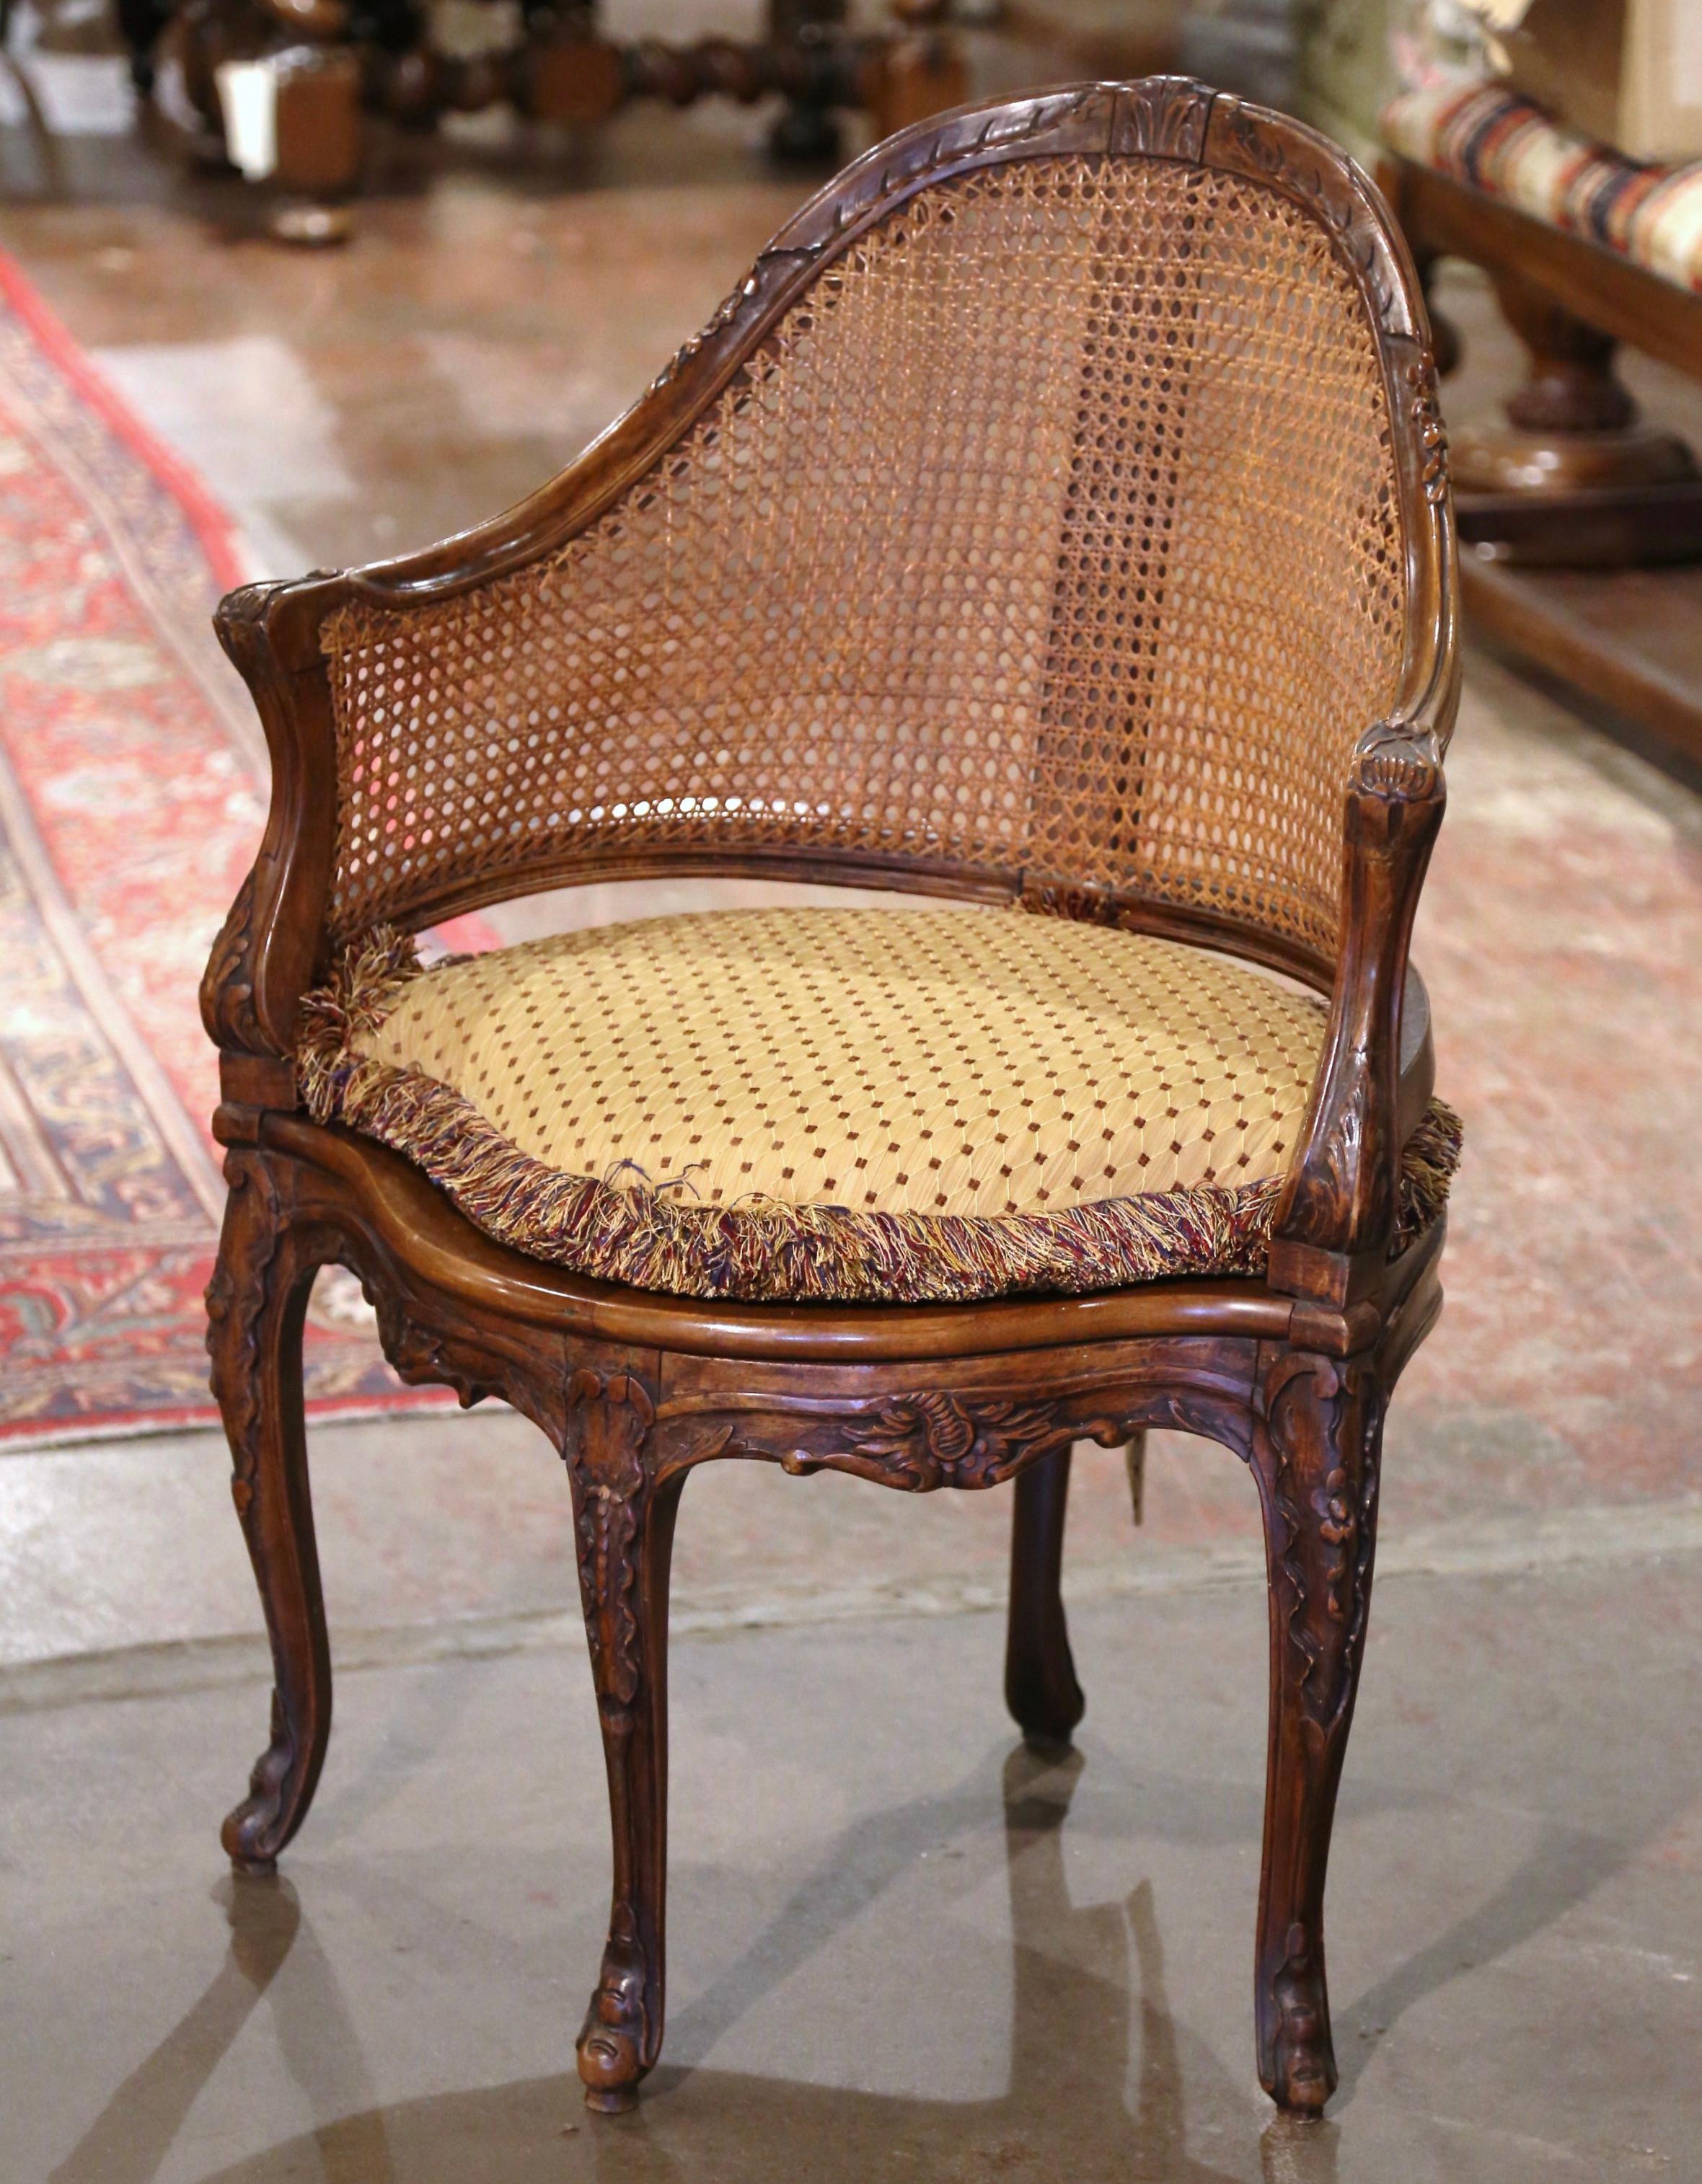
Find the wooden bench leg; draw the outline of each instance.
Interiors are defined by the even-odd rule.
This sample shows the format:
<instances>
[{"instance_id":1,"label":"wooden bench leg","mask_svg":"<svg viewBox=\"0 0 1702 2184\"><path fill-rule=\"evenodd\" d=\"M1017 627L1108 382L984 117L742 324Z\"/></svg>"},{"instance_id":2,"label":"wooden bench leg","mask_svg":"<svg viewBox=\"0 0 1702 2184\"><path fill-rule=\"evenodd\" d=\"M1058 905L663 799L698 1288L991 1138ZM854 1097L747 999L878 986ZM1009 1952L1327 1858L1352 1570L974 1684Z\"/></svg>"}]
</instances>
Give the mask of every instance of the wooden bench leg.
<instances>
[{"instance_id":1,"label":"wooden bench leg","mask_svg":"<svg viewBox=\"0 0 1702 2184\"><path fill-rule=\"evenodd\" d=\"M1061 1563L1071 1461L1069 1447L1030 1464L1015 1479L1005 1684L1007 1704L1030 1746L1046 1754L1066 1747L1085 1711L1085 1698L1076 1680L1061 1593Z\"/></svg>"},{"instance_id":2,"label":"wooden bench leg","mask_svg":"<svg viewBox=\"0 0 1702 2184\"><path fill-rule=\"evenodd\" d=\"M1460 356L1460 344L1457 327L1438 309L1433 299L1434 276L1440 254L1426 247L1419 237L1409 234L1409 239L1430 320L1431 351L1439 376L1446 378L1457 369ZM1382 178L1387 187L1387 176Z\"/></svg>"},{"instance_id":3,"label":"wooden bench leg","mask_svg":"<svg viewBox=\"0 0 1702 2184\"><path fill-rule=\"evenodd\" d=\"M1702 552L1702 479L1691 449L1677 434L1640 419L1637 404L1614 370L1616 342L1577 318L1517 272L1497 270L1491 276L1504 315L1527 353L1527 377L1504 404L1505 419L1468 424L1453 434L1452 463L1462 535L1469 543L1494 544L1502 558L1535 566L1601 566L1687 559Z\"/></svg>"},{"instance_id":4,"label":"wooden bench leg","mask_svg":"<svg viewBox=\"0 0 1702 2184\"><path fill-rule=\"evenodd\" d=\"M1333 1815L1364 1648L1372 1566L1383 1401L1369 1362L1280 1352L1265 1377L1266 1429L1255 1441L1254 1457L1265 1522L1270 1602L1270 1715L1264 1853L1258 1932L1255 2006L1259 2080L1282 2109L1318 2114L1336 2084L1325 1974L1323 1904Z\"/></svg>"},{"instance_id":5,"label":"wooden bench leg","mask_svg":"<svg viewBox=\"0 0 1702 2184\"><path fill-rule=\"evenodd\" d=\"M259 1585L275 1668L270 1743L254 1769L248 1795L223 1823L223 1845L239 1872L268 1872L306 1815L324 1762L332 1717L331 1666L310 1490L303 1409L302 1342L309 1295L321 1258L290 1225L283 1200L284 1181L259 1152L233 1150L225 1164L231 1190L208 1300L212 1381L233 1457L232 1494Z\"/></svg>"},{"instance_id":6,"label":"wooden bench leg","mask_svg":"<svg viewBox=\"0 0 1702 2184\"><path fill-rule=\"evenodd\" d=\"M828 98L829 71L825 64L834 36L842 32L847 13L846 0L767 0L764 13L767 45L773 54L790 57L784 103L768 134L771 153L778 160L806 164L829 164L842 157L843 131Z\"/></svg>"},{"instance_id":7,"label":"wooden bench leg","mask_svg":"<svg viewBox=\"0 0 1702 2184\"><path fill-rule=\"evenodd\" d=\"M646 1460L654 1410L648 1391L637 1376L580 1371L569 1384L567 1459L573 1494L579 1574L610 1789L613 1858L612 1906L600 1974L577 2046L587 2106L613 2114L634 2106L639 2083L657 2060L663 2034L667 1798L667 1638L668 1580L675 1519L684 1472L656 1483Z\"/></svg>"}]
</instances>

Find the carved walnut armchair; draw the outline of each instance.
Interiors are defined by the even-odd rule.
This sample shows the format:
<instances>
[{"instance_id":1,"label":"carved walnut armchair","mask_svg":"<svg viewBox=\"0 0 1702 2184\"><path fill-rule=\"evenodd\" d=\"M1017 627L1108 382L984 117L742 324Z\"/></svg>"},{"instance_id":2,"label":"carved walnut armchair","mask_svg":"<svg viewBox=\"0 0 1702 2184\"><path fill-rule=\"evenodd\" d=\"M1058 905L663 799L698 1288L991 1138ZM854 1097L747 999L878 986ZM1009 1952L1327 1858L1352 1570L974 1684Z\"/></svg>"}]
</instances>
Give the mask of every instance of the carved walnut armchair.
<instances>
[{"instance_id":1,"label":"carved walnut armchair","mask_svg":"<svg viewBox=\"0 0 1702 2184\"><path fill-rule=\"evenodd\" d=\"M1057 1586L1070 1446L1169 1426L1227 1443L1253 1470L1269 1539L1271 1730L1255 1986L1259 2075L1283 2108L1316 2113L1334 2086L1321 1911L1332 1813L1364 1641L1382 1417L1400 1368L1432 1323L1456 1122L1433 1096L1427 1005L1406 959L1456 699L1452 523L1424 312L1410 263L1375 192L1339 151L1291 120L1168 79L969 109L884 143L806 207L639 404L542 493L494 522L406 560L234 593L219 627L263 715L276 773L267 833L206 976L232 1196L209 1301L214 1374L276 1666L271 1742L224 1836L239 1870L268 1869L306 1815L327 1745L331 1682L303 1435L299 1344L309 1284L332 1260L357 1271L404 1377L507 1398L566 1457L613 1812L613 1915L578 2059L593 2107L628 2106L662 2042L667 1585L677 1503L691 1468L717 1457L838 1468L912 1492L1016 1482L1007 1696L1031 1741L1064 1741L1081 1713ZM549 885L639 873L751 874L872 884L963 899L956 910L783 909L650 919L423 965L411 936L449 914Z\"/></svg>"}]
</instances>

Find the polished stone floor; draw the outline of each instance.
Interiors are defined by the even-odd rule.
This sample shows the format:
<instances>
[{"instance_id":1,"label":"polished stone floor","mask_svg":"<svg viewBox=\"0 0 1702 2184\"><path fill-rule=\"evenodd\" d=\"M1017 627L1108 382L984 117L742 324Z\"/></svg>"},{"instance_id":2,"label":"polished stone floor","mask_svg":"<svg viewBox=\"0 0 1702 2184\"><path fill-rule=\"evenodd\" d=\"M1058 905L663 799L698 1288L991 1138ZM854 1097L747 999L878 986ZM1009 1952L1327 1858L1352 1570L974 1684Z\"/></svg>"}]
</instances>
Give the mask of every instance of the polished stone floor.
<instances>
[{"instance_id":1,"label":"polished stone floor","mask_svg":"<svg viewBox=\"0 0 1702 2184\"><path fill-rule=\"evenodd\" d=\"M1273 2126L1252 2077L1247 1986L1263 1743L1263 1591L1256 1509L1242 1467L1203 1443L1158 1436L1139 1533L1113 1457L1079 1462L1068 1569L1091 1704L1080 1780L1011 1770L997 1680L1007 1496L885 1496L852 1481L712 1467L686 1496L677 1559L675 2003L667 2066L636 2118L596 2124L577 2109L569 2048L595 1958L607 1851L561 1469L529 1427L502 1412L319 1432L315 1485L342 1685L322 1801L276 1886L234 1886L214 1840L264 1725L264 1646L215 1439L194 1435L63 1449L0 1462L0 2178L81 2184L577 2179L1261 2179L1261 2184L1487 2184L1702 2176L1696 1982L1702 1973L1702 1707L1694 1672L1702 1557L1701 802L1487 660L1475 656L1418 951L1435 1000L1443 1086L1468 1118L1443 1324L1404 1383L1391 1422L1378 1599L1331 1886L1331 1952L1346 2084L1325 2127ZM345 252L296 256L263 239L237 186L198 183L90 120L45 183L24 132L0 126L0 237L151 424L191 457L242 522L258 572L390 553L481 517L536 484L627 401L724 292L807 185L764 167L748 114L629 115L597 139L543 152L472 131L437 156L399 153ZM508 916L509 924L633 914L634 896L604 888ZM1480 386L1501 353L1480 290L1456 286ZM645 911L709 898L646 888ZM93 86L63 96L98 119Z\"/></svg>"},{"instance_id":2,"label":"polished stone floor","mask_svg":"<svg viewBox=\"0 0 1702 2184\"><path fill-rule=\"evenodd\" d=\"M264 1685L42 1709L3 1722L8 1786L0 1814L0 2161L18 2184L1611 2184L1702 2178L1694 2062L1702 2029L1702 1804L1695 1774L1694 1664L1702 1623L1694 1557L1524 1576L1389 1575L1381 1587L1331 1872L1331 1955L1343 2086L1322 2126L1275 2121L1252 2071L1249 1964L1261 1799L1263 1608L1258 1585L1088 1606L1075 1618L1088 1712L1077 1763L1049 1769L1013 1751L998 1696L1000 1625L986 1614L684 1640L674 1651L671 2026L665 2062L633 2116L594 2119L580 2105L570 2048L600 1945L606 1836L594 1719L582 1660L560 1646L349 1674L320 1803L275 1882L232 1881L211 1833L263 1727Z\"/></svg>"}]
</instances>

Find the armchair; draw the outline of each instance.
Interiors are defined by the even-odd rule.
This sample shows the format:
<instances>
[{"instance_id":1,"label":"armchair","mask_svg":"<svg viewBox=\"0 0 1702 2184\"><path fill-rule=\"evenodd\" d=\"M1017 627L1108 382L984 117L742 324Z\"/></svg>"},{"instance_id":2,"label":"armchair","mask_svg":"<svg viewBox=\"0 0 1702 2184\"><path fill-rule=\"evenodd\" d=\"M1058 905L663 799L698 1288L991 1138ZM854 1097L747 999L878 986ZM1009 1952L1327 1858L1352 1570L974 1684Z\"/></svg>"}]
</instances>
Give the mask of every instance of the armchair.
<instances>
[{"instance_id":1,"label":"armchair","mask_svg":"<svg viewBox=\"0 0 1702 2184\"><path fill-rule=\"evenodd\" d=\"M1270 1740L1254 1991L1260 2080L1284 2109L1317 2113L1335 2086L1321 1916L1331 1818L1364 1642L1383 1413L1402 1366L1431 1326L1458 1123L1434 1096L1427 1004L1407 956L1456 700L1453 528L1425 312L1410 262L1376 192L1342 153L1297 124L1181 80L1158 78L964 109L883 143L806 206L640 402L544 491L494 521L406 560L233 593L218 626L265 722L275 777L265 842L208 967L203 1006L220 1054L230 1205L209 1302L213 1373L276 1665L271 1741L223 1837L238 1870L268 1869L306 1815L326 1748L332 1691L302 1427L299 1340L314 1270L337 1260L363 1279L398 1370L522 1409L566 1458L611 1793L615 1877L608 1944L578 2052L590 2105L628 2106L662 2039L667 1568L679 1492L695 1465L731 1457L851 1473L912 1492L1015 1483L1007 1697L1031 1741L1066 1742L1081 1713L1057 1584L1071 1445L1172 1427L1227 1443L1253 1471L1269 1540ZM421 967L411 936L443 916L550 885L661 872L828 879L963 899L955 911L775 911L647 920Z\"/></svg>"}]
</instances>

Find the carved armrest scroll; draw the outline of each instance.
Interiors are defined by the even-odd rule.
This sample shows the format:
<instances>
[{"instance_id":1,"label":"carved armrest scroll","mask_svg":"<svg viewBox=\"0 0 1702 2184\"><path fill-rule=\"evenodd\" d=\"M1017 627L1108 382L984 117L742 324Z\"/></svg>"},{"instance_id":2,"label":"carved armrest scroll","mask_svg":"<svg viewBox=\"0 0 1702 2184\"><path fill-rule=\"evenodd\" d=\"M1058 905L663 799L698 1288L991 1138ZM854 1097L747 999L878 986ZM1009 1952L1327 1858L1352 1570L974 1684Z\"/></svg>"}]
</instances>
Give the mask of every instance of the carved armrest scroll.
<instances>
[{"instance_id":1,"label":"carved armrest scroll","mask_svg":"<svg viewBox=\"0 0 1702 2184\"><path fill-rule=\"evenodd\" d=\"M225 1057L230 1095L265 1104L293 1104L288 1063L299 1001L321 968L336 830L336 766L329 688L318 645L318 629L337 588L334 581L315 577L295 584L259 583L232 592L221 604L214 621L220 644L251 690L265 732L271 767L271 795L262 844L211 952L199 994L204 1024ZM240 1089L229 1085L234 1064Z\"/></svg>"}]
</instances>

